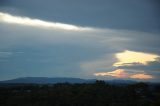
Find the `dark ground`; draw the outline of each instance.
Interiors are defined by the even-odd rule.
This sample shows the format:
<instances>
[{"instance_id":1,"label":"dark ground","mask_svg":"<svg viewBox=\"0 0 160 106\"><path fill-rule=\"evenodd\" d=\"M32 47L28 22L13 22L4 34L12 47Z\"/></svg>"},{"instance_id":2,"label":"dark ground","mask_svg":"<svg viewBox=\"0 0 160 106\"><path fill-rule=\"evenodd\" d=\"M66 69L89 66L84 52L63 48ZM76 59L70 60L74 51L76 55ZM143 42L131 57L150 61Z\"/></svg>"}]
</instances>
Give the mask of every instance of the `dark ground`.
<instances>
[{"instance_id":1,"label":"dark ground","mask_svg":"<svg viewBox=\"0 0 160 106\"><path fill-rule=\"evenodd\" d=\"M95 83L91 83L85 84L87 83L79 84L60 83L58 84L42 84L44 85L36 84L4 84L0 86L0 106L160 106L160 85L158 84L154 84L152 85L144 83L139 83L126 85L120 86L122 85L109 85L102 81L96 81Z\"/></svg>"}]
</instances>

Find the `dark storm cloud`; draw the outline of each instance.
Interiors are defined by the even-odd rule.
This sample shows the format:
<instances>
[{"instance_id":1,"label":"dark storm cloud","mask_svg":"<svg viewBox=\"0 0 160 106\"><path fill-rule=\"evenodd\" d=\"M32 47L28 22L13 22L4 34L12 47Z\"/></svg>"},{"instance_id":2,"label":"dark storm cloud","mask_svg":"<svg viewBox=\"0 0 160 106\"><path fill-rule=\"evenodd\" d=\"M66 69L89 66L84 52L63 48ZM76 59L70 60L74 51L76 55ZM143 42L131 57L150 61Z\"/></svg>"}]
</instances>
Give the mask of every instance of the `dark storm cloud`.
<instances>
[{"instance_id":1,"label":"dark storm cloud","mask_svg":"<svg viewBox=\"0 0 160 106\"><path fill-rule=\"evenodd\" d=\"M159 32L160 28L160 24L159 17L160 19L159 10L159 6L160 4L158 0L140 0L142 1L136 0L84 0L36 0L32 1L28 0L23 1L19 0L10 0L10 2L6 7L0 8L0 10L14 14L18 15L22 15L31 17L38 18L45 20L55 21L67 23L77 24L87 26L104 27L116 29L123 29L134 30L150 32Z\"/></svg>"}]
</instances>

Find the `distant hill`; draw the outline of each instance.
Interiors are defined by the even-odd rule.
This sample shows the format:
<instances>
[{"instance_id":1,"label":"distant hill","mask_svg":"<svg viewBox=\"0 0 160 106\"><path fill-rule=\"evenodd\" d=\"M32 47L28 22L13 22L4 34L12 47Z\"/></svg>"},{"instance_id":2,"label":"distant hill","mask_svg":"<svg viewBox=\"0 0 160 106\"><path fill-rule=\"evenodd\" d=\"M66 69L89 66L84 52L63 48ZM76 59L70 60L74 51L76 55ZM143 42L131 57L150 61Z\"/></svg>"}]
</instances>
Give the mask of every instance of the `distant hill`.
<instances>
[{"instance_id":1,"label":"distant hill","mask_svg":"<svg viewBox=\"0 0 160 106\"><path fill-rule=\"evenodd\" d=\"M18 78L10 80L0 81L0 83L28 83L43 84L48 84L63 83L67 83L65 82L70 83L84 83L92 81L93 80L89 80L77 78L55 78L41 77L21 77L23 78Z\"/></svg>"},{"instance_id":2,"label":"distant hill","mask_svg":"<svg viewBox=\"0 0 160 106\"><path fill-rule=\"evenodd\" d=\"M32 84L32 83L35 84L48 84L63 83L92 83L96 81L96 79L89 79L73 78L67 78L59 77L55 78L43 77L23 77L21 78L12 79L10 80L0 81L1 84L8 83L14 83L12 84L17 83ZM105 80L106 83L118 85L116 84L132 84L137 82L130 80Z\"/></svg>"}]
</instances>

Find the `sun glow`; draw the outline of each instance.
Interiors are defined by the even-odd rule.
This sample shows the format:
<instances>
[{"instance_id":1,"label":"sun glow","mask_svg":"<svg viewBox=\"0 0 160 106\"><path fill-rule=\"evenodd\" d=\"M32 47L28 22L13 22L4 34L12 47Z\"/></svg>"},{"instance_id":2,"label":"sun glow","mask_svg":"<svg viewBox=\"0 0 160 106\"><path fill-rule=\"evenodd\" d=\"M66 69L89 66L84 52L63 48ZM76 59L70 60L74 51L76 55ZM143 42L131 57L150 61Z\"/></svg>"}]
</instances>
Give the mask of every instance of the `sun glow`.
<instances>
[{"instance_id":1,"label":"sun glow","mask_svg":"<svg viewBox=\"0 0 160 106\"><path fill-rule=\"evenodd\" d=\"M157 58L160 57L160 56L153 54L146 53L140 52L138 52L126 50L124 52L118 53L114 56L118 59L118 62L114 63L113 66L118 67L118 66L131 65L135 63L139 63L145 65L146 65L149 63L147 62L156 61Z\"/></svg>"},{"instance_id":2,"label":"sun glow","mask_svg":"<svg viewBox=\"0 0 160 106\"><path fill-rule=\"evenodd\" d=\"M88 31L92 30L92 28L86 27L82 27L69 24L60 23L54 22L45 21L37 19L33 19L26 17L15 16L5 13L0 12L0 22L10 23L12 24L16 24L30 26L42 28L48 28L53 29L51 28L58 29L66 30L77 31Z\"/></svg>"}]
</instances>

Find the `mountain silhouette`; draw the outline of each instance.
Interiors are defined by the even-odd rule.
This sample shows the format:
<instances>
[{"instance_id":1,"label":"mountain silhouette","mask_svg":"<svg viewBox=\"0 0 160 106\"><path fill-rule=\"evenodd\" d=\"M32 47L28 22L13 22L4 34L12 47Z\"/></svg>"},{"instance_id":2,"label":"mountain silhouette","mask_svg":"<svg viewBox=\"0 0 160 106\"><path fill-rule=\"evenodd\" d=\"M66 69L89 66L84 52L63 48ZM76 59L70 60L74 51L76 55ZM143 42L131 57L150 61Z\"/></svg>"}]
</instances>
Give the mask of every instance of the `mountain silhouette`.
<instances>
[{"instance_id":1,"label":"mountain silhouette","mask_svg":"<svg viewBox=\"0 0 160 106\"><path fill-rule=\"evenodd\" d=\"M37 84L49 84L64 83L92 83L96 81L96 79L85 79L77 78L57 77L49 78L51 77L20 77L22 78L18 78L9 80L0 81L1 85L3 83L22 83L26 84L24 83L28 84L30 83ZM116 79L118 80L104 80L106 83L111 84L116 84L114 85L121 84L132 84L137 82L130 80L120 80Z\"/></svg>"}]
</instances>

